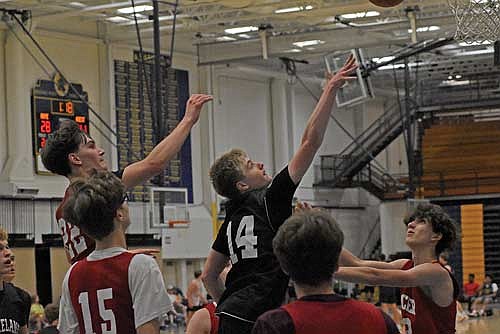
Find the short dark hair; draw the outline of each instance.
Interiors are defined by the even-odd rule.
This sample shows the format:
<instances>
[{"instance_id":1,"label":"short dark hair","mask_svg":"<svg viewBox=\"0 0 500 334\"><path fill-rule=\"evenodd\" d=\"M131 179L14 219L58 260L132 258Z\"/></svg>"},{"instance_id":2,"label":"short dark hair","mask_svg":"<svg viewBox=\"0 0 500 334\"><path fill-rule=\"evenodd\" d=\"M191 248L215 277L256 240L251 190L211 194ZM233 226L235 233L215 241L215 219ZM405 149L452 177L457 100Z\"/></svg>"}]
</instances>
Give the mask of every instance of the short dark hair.
<instances>
[{"instance_id":1,"label":"short dark hair","mask_svg":"<svg viewBox=\"0 0 500 334\"><path fill-rule=\"evenodd\" d=\"M66 176L71 173L71 168L68 159L68 155L77 151L81 143L84 142L85 134L79 127L77 123L71 120L62 121L58 130L51 134L49 136L44 147L41 152L41 158L44 165L48 170L56 174Z\"/></svg>"},{"instance_id":2,"label":"short dark hair","mask_svg":"<svg viewBox=\"0 0 500 334\"><path fill-rule=\"evenodd\" d=\"M213 186L216 192L220 195L231 199L237 197L240 193L236 185L238 181L241 181L244 177L244 158L247 154L241 149L233 149L230 151L225 153L217 159L210 168L209 175Z\"/></svg>"},{"instance_id":3,"label":"short dark hair","mask_svg":"<svg viewBox=\"0 0 500 334\"><path fill-rule=\"evenodd\" d=\"M455 242L457 233L455 223L445 211L438 205L426 203L424 204L419 204L416 208L405 220L405 224L407 225L412 221L416 219L426 221L432 225L432 229L434 233L439 233L443 236L438 242L435 248L435 255L439 254L446 250L452 250Z\"/></svg>"},{"instance_id":4,"label":"short dark hair","mask_svg":"<svg viewBox=\"0 0 500 334\"><path fill-rule=\"evenodd\" d=\"M469 275L467 276L474 278L475 278L475 274L473 273L469 273Z\"/></svg>"},{"instance_id":5,"label":"short dark hair","mask_svg":"<svg viewBox=\"0 0 500 334\"><path fill-rule=\"evenodd\" d=\"M46 319L50 326L51 323L59 318L59 309L58 305L52 303L47 305L46 305L44 309Z\"/></svg>"},{"instance_id":6,"label":"short dark hair","mask_svg":"<svg viewBox=\"0 0 500 334\"><path fill-rule=\"evenodd\" d=\"M202 272L201 270L197 270L194 272L194 276L196 279L200 277L202 273Z\"/></svg>"},{"instance_id":7,"label":"short dark hair","mask_svg":"<svg viewBox=\"0 0 500 334\"><path fill-rule=\"evenodd\" d=\"M273 241L273 250L278 259L283 270L289 274L292 279L297 283L312 286L319 284L326 281L331 281L333 273L338 269L338 262L344 239L344 235L333 218L329 215L323 212L316 210L312 210L298 213L288 218L285 222L279 229Z\"/></svg>"},{"instance_id":8,"label":"short dark hair","mask_svg":"<svg viewBox=\"0 0 500 334\"><path fill-rule=\"evenodd\" d=\"M79 227L93 239L100 240L107 236L114 231L114 218L116 215L116 210L123 204L126 193L124 184L113 173L106 171L99 171L90 176L88 180L80 179L75 180L70 186L72 194L64 207L64 215L68 221Z\"/></svg>"}]
</instances>

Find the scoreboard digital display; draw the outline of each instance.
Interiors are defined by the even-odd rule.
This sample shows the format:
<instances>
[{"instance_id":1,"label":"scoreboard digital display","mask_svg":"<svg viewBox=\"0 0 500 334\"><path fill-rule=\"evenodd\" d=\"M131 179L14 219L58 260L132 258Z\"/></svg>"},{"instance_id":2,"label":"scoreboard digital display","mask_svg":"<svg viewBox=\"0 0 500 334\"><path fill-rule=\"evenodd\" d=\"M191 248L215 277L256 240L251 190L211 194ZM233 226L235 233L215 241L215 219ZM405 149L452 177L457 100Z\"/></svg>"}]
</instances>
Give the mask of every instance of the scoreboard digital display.
<instances>
[{"instance_id":1,"label":"scoreboard digital display","mask_svg":"<svg viewBox=\"0 0 500 334\"><path fill-rule=\"evenodd\" d=\"M51 174L43 165L40 154L42 149L45 145L49 135L59 128L61 121L68 119L75 121L84 132L89 133L89 126L88 107L86 103L82 102L78 95L69 91L68 85L60 82L62 81L56 76L53 81L49 80L38 80L37 84L32 90L33 141L33 148L35 163L35 170L37 174ZM80 84L72 84L80 95L84 97L87 102L88 96Z\"/></svg>"}]
</instances>

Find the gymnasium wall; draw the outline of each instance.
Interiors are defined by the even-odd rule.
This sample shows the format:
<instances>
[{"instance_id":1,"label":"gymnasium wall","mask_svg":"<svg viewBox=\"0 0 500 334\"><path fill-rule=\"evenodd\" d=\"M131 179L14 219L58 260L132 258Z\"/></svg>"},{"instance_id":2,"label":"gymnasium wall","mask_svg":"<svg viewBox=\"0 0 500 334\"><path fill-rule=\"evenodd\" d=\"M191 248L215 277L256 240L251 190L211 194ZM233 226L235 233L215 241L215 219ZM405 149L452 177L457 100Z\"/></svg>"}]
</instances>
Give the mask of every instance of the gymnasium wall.
<instances>
[{"instance_id":1,"label":"gymnasium wall","mask_svg":"<svg viewBox=\"0 0 500 334\"><path fill-rule=\"evenodd\" d=\"M15 258L16 276L13 282L18 287L22 288L32 294L36 292L36 286L35 259L35 253L33 247L12 247L11 250L15 254Z\"/></svg>"}]
</instances>

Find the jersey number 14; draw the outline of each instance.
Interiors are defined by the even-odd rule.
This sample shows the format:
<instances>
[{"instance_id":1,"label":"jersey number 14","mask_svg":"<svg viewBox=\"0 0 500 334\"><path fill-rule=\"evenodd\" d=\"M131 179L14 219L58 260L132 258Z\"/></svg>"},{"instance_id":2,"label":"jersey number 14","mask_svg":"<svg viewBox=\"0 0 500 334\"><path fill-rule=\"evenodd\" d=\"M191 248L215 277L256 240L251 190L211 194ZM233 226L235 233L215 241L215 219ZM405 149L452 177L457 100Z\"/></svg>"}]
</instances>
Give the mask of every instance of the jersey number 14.
<instances>
[{"instance_id":1,"label":"jersey number 14","mask_svg":"<svg viewBox=\"0 0 500 334\"><path fill-rule=\"evenodd\" d=\"M241 259L257 258L257 236L254 235L254 216L244 216L239 223L234 242L236 246L236 251L239 251L241 247ZM238 261L238 256L235 252L233 247L232 234L232 221L230 221L227 228L228 248L229 246L230 257L232 264L236 264Z\"/></svg>"}]
</instances>

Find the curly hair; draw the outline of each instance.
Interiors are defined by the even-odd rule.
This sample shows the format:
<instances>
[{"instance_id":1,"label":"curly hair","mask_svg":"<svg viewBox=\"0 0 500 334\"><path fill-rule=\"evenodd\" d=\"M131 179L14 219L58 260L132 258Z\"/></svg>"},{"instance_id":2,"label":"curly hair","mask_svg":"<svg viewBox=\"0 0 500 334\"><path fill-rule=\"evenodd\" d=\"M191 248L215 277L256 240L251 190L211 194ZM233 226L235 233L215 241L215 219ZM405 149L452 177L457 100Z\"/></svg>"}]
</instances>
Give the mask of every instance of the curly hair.
<instances>
[{"instance_id":1,"label":"curly hair","mask_svg":"<svg viewBox=\"0 0 500 334\"><path fill-rule=\"evenodd\" d=\"M280 227L273 241L273 250L278 259L283 270L288 273L293 280L297 283L312 286L331 280L333 273L338 269L338 262L344 239L343 233L333 218L329 215L318 210L312 210L295 214L286 220L284 224Z\"/></svg>"},{"instance_id":2,"label":"curly hair","mask_svg":"<svg viewBox=\"0 0 500 334\"><path fill-rule=\"evenodd\" d=\"M64 207L64 215L68 221L79 227L93 239L100 240L109 235L114 229L114 218L116 215L116 211L122 204L125 198L126 189L122 182L112 172L103 171L95 172L88 180L78 179L70 184L70 188L73 193L69 198Z\"/></svg>"},{"instance_id":3,"label":"curly hair","mask_svg":"<svg viewBox=\"0 0 500 334\"><path fill-rule=\"evenodd\" d=\"M44 165L51 172L64 176L68 176L71 172L71 168L68 159L68 155L77 151L81 143L84 142L85 134L79 127L77 123L71 120L66 120L61 123L59 129L49 135L45 146L41 152L41 158Z\"/></svg>"},{"instance_id":4,"label":"curly hair","mask_svg":"<svg viewBox=\"0 0 500 334\"><path fill-rule=\"evenodd\" d=\"M452 250L457 237L456 226L454 222L446 212L440 206L433 204L419 204L413 212L405 218L404 222L406 226L412 221L416 219L425 221L431 223L433 232L435 233L439 233L443 236L438 242L435 248L435 254L437 255L446 250Z\"/></svg>"},{"instance_id":5,"label":"curly hair","mask_svg":"<svg viewBox=\"0 0 500 334\"><path fill-rule=\"evenodd\" d=\"M233 149L219 157L211 167L209 173L211 181L216 192L220 195L231 199L236 197L239 195L239 191L236 186L236 183L244 178L244 159L247 155L242 149Z\"/></svg>"}]
</instances>

